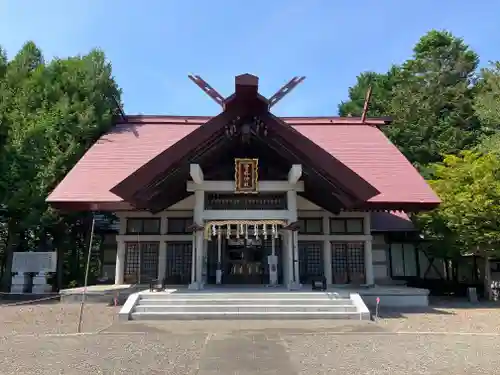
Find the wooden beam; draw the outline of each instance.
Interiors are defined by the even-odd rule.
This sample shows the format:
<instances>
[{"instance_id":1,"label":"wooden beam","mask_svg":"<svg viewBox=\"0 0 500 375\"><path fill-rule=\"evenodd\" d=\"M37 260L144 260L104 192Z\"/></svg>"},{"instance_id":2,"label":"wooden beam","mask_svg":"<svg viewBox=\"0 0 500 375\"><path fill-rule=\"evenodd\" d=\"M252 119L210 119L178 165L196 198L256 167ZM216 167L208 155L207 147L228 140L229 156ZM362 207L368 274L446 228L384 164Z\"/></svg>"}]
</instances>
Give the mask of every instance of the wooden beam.
<instances>
[{"instance_id":1,"label":"wooden beam","mask_svg":"<svg viewBox=\"0 0 500 375\"><path fill-rule=\"evenodd\" d=\"M111 97L115 105L117 110L120 117L123 122L127 122L127 118L121 105L115 95L111 95Z\"/></svg>"},{"instance_id":2,"label":"wooden beam","mask_svg":"<svg viewBox=\"0 0 500 375\"><path fill-rule=\"evenodd\" d=\"M307 77L303 76L296 76L291 79L288 83L283 86L268 100L269 104L269 110L285 96L288 94L299 84Z\"/></svg>"},{"instance_id":3,"label":"wooden beam","mask_svg":"<svg viewBox=\"0 0 500 375\"><path fill-rule=\"evenodd\" d=\"M192 182L188 181L187 184L187 192L193 192L197 190L203 190L209 192L229 192L233 193L235 190L235 181L204 181L203 184L198 185ZM293 185L288 183L288 181L259 181L259 192L270 192L289 191L293 191L304 192L304 184L301 180L296 184Z\"/></svg>"},{"instance_id":4,"label":"wooden beam","mask_svg":"<svg viewBox=\"0 0 500 375\"><path fill-rule=\"evenodd\" d=\"M224 108L224 97L216 90L212 87L198 75L192 75L188 75L189 80L190 79L199 87L211 98L218 104L223 108Z\"/></svg>"},{"instance_id":5,"label":"wooden beam","mask_svg":"<svg viewBox=\"0 0 500 375\"><path fill-rule=\"evenodd\" d=\"M299 180L302 175L302 165L300 164L294 164L290 169L289 173L288 174L288 182L291 184L296 184Z\"/></svg>"},{"instance_id":6,"label":"wooden beam","mask_svg":"<svg viewBox=\"0 0 500 375\"><path fill-rule=\"evenodd\" d=\"M364 104L361 118L361 122L363 123L365 122L369 106L369 102L371 98L372 91L372 87L370 85L368 89L366 95Z\"/></svg>"},{"instance_id":7,"label":"wooden beam","mask_svg":"<svg viewBox=\"0 0 500 375\"><path fill-rule=\"evenodd\" d=\"M193 180L195 184L199 185L203 183L204 181L204 175L202 170L199 164L190 164L190 175Z\"/></svg>"}]
</instances>

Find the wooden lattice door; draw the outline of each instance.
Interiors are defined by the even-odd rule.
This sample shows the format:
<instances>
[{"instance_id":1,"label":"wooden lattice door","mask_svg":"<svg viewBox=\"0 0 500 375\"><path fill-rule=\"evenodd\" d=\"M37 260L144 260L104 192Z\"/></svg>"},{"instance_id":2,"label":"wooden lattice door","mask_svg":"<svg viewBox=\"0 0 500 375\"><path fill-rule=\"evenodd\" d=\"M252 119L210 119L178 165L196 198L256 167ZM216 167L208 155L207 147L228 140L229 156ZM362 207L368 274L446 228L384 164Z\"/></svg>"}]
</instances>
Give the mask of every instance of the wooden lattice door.
<instances>
[{"instance_id":1,"label":"wooden lattice door","mask_svg":"<svg viewBox=\"0 0 500 375\"><path fill-rule=\"evenodd\" d=\"M167 284L189 284L191 279L192 263L192 242L167 242L166 267L166 280Z\"/></svg>"},{"instance_id":2,"label":"wooden lattice door","mask_svg":"<svg viewBox=\"0 0 500 375\"><path fill-rule=\"evenodd\" d=\"M324 276L323 249L323 242L300 241L298 242L299 256L299 270L300 282L304 284L309 282L311 278L320 276Z\"/></svg>"},{"instance_id":3,"label":"wooden lattice door","mask_svg":"<svg viewBox=\"0 0 500 375\"><path fill-rule=\"evenodd\" d=\"M358 284L363 284L365 281L365 267L364 246L364 242L332 242L332 270L333 282L337 284L345 284L349 283Z\"/></svg>"},{"instance_id":4,"label":"wooden lattice door","mask_svg":"<svg viewBox=\"0 0 500 375\"><path fill-rule=\"evenodd\" d=\"M128 242L126 245L126 251L124 277L125 283L135 284L148 283L153 279L157 278L158 272L159 242Z\"/></svg>"}]
</instances>

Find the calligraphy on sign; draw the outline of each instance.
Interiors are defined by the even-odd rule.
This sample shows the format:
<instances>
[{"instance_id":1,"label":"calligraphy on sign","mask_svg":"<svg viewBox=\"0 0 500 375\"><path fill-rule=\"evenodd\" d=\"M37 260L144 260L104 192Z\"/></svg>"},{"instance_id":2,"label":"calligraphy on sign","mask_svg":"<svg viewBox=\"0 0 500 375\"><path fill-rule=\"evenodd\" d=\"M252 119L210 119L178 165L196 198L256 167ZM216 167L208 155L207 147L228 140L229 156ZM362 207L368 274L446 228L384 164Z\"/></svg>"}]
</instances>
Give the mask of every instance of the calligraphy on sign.
<instances>
[{"instance_id":1,"label":"calligraphy on sign","mask_svg":"<svg viewBox=\"0 0 500 375\"><path fill-rule=\"evenodd\" d=\"M240 159L236 158L235 161L235 193L253 194L258 193L258 159Z\"/></svg>"}]
</instances>

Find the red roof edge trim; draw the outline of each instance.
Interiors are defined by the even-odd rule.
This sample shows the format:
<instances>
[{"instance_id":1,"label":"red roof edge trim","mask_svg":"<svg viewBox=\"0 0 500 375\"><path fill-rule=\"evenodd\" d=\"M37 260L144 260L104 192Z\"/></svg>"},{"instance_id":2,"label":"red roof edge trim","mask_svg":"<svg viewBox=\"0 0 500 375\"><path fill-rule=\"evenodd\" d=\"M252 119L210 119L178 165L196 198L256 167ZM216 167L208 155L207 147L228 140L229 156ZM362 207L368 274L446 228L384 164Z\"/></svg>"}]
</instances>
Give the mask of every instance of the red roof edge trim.
<instances>
[{"instance_id":1,"label":"red roof edge trim","mask_svg":"<svg viewBox=\"0 0 500 375\"><path fill-rule=\"evenodd\" d=\"M391 211L403 211L408 213L412 212L415 213L425 211L430 211L436 208L441 204L437 201L435 202L368 202L355 208L362 209L370 210Z\"/></svg>"},{"instance_id":2,"label":"red roof edge trim","mask_svg":"<svg viewBox=\"0 0 500 375\"><path fill-rule=\"evenodd\" d=\"M98 211L104 211L109 212L120 211L137 210L134 206L127 202L122 201L116 202L94 202L86 201L88 202L62 201L47 201L52 207L63 212L75 212Z\"/></svg>"},{"instance_id":3,"label":"red roof edge trim","mask_svg":"<svg viewBox=\"0 0 500 375\"><path fill-rule=\"evenodd\" d=\"M137 210L137 208L131 204L125 201L103 202L79 201L54 201L46 200L50 205L56 209L67 212L80 211L122 211ZM440 203L435 203L399 202L392 202L388 203L379 202L375 203L368 203L360 207L340 210L345 212L352 211L387 212L388 211L400 211L408 213L415 213L432 210L438 207Z\"/></svg>"}]
</instances>

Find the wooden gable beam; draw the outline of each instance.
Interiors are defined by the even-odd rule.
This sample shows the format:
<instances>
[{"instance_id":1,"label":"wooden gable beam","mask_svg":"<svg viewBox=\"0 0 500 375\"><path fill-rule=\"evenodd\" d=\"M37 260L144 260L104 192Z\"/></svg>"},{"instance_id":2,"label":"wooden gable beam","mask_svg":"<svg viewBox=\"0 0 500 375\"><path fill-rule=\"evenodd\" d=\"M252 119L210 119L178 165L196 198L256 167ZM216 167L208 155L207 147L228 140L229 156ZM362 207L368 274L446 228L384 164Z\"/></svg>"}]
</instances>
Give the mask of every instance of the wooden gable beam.
<instances>
[{"instance_id":1,"label":"wooden gable beam","mask_svg":"<svg viewBox=\"0 0 500 375\"><path fill-rule=\"evenodd\" d=\"M269 109L270 109L288 94L299 84L304 81L306 77L304 76L298 77L300 76L295 76L286 84L279 89L274 95L269 98Z\"/></svg>"},{"instance_id":2,"label":"wooden gable beam","mask_svg":"<svg viewBox=\"0 0 500 375\"><path fill-rule=\"evenodd\" d=\"M190 79L199 87L211 98L218 104L223 108L224 108L224 97L216 90L212 87L198 75L193 75L192 74L188 75L189 80Z\"/></svg>"}]
</instances>

